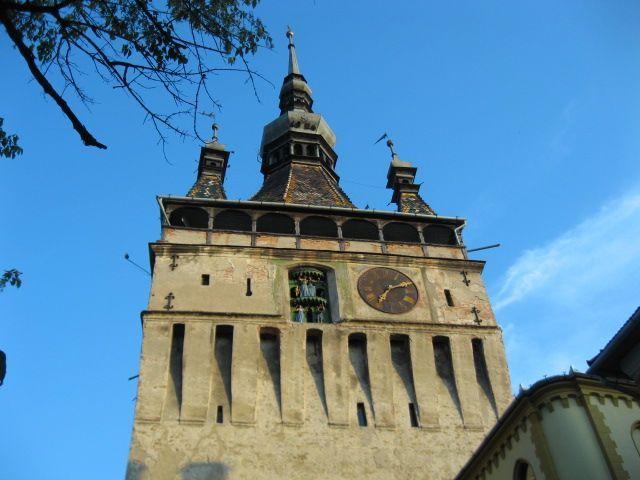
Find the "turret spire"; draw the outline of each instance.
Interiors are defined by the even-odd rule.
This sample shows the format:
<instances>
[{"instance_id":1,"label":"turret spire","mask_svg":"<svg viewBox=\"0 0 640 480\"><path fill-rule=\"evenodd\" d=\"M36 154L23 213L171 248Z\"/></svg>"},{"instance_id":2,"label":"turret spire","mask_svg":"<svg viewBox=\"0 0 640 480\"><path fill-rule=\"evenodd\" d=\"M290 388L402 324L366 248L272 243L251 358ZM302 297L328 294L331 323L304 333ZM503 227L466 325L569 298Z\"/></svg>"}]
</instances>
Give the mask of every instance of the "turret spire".
<instances>
[{"instance_id":1,"label":"turret spire","mask_svg":"<svg viewBox=\"0 0 640 480\"><path fill-rule=\"evenodd\" d=\"M280 105L281 114L287 111L298 110L308 112L313 112L312 108L313 100L311 96L312 92L305 78L301 73L293 40L294 34L290 26L286 33L289 43L288 45L289 53L288 74L284 79L280 94Z\"/></svg>"},{"instance_id":2,"label":"turret spire","mask_svg":"<svg viewBox=\"0 0 640 480\"><path fill-rule=\"evenodd\" d=\"M300 75L300 71L296 53L295 46L293 41L294 33L289 25L286 35L289 41L288 50L289 48L289 60L288 75L295 74Z\"/></svg>"},{"instance_id":3,"label":"turret spire","mask_svg":"<svg viewBox=\"0 0 640 480\"><path fill-rule=\"evenodd\" d=\"M391 152L391 160L387 176L387 188L393 189L392 202L397 204L399 212L434 215L435 213L427 203L422 198L419 193L420 185L413 183L418 169L409 162L400 160L394 148L394 143L389 137L386 143Z\"/></svg>"},{"instance_id":4,"label":"turret spire","mask_svg":"<svg viewBox=\"0 0 640 480\"><path fill-rule=\"evenodd\" d=\"M226 196L223 185L229 158L230 152L225 150L225 145L219 143L218 135L219 125L214 122L212 126L213 135L211 141L207 142L201 149L198 170L198 176L195 183L186 196L192 197L225 199Z\"/></svg>"}]
</instances>

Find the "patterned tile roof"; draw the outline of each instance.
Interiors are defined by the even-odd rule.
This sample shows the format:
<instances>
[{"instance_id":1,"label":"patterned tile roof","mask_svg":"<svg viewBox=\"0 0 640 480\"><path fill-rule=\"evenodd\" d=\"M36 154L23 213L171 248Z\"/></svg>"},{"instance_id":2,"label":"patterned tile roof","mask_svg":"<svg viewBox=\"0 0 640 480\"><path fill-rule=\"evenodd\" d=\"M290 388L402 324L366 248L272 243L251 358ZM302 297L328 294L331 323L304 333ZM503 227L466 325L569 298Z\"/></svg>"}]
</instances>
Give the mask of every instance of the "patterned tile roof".
<instances>
[{"instance_id":1,"label":"patterned tile roof","mask_svg":"<svg viewBox=\"0 0 640 480\"><path fill-rule=\"evenodd\" d=\"M311 165L293 163L266 176L262 188L250 200L264 201L339 207L355 207L348 197L335 181L324 169L321 165Z\"/></svg>"},{"instance_id":2,"label":"patterned tile roof","mask_svg":"<svg viewBox=\"0 0 640 480\"><path fill-rule=\"evenodd\" d=\"M435 215L434 211L422 198L418 193L402 192L399 194L398 207L398 212Z\"/></svg>"},{"instance_id":3,"label":"patterned tile roof","mask_svg":"<svg viewBox=\"0 0 640 480\"><path fill-rule=\"evenodd\" d=\"M200 175L192 187L187 194L188 197L199 198L227 199L226 194L219 175Z\"/></svg>"}]
</instances>

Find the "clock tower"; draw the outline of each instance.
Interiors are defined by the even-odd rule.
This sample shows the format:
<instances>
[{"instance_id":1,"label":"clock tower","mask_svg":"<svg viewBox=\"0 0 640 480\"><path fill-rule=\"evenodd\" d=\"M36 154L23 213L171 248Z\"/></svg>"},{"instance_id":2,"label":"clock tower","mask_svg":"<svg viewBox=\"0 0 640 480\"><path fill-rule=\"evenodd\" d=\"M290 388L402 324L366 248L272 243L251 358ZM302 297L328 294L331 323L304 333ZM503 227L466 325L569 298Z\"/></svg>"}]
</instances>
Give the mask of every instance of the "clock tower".
<instances>
[{"instance_id":1,"label":"clock tower","mask_svg":"<svg viewBox=\"0 0 640 480\"><path fill-rule=\"evenodd\" d=\"M273 479L355 479L453 478L512 399L503 344L481 276L485 262L468 259L462 239L463 219L437 215L420 195L416 167L398 157L390 140L391 158L386 182L398 211L375 211L356 207L339 185L335 134L321 115L313 111L312 92L299 67L292 34L289 30L289 67L280 92L280 115L265 127L260 148L264 181L258 192L248 200L228 200L223 186L229 152L216 136L202 147L196 182L185 197L160 197L162 237L150 245L153 278L148 308L142 313L143 340L135 420L127 474L128 480Z\"/></svg>"}]
</instances>

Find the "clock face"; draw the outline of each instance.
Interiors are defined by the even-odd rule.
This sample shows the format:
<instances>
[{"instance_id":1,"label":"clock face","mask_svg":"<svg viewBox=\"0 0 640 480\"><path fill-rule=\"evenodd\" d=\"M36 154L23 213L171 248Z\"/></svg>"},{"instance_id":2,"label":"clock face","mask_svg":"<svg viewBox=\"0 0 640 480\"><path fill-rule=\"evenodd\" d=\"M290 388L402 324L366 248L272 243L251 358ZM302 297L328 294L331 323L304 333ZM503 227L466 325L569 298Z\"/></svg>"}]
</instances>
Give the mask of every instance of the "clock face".
<instances>
[{"instance_id":1,"label":"clock face","mask_svg":"<svg viewBox=\"0 0 640 480\"><path fill-rule=\"evenodd\" d=\"M409 277L398 271L387 268L372 268L361 275L358 281L358 291L363 300L369 305L377 310L387 313L398 314L407 312L413 308L417 302L418 298L418 292L416 286Z\"/></svg>"}]
</instances>

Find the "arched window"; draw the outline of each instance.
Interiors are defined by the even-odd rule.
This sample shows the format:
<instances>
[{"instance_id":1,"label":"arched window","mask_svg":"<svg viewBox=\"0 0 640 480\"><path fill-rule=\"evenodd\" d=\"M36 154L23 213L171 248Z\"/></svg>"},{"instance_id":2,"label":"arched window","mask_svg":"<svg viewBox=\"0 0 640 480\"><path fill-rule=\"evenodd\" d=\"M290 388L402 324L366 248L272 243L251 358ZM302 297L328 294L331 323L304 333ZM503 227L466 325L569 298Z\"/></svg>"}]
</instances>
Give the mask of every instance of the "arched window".
<instances>
[{"instance_id":1,"label":"arched window","mask_svg":"<svg viewBox=\"0 0 640 480\"><path fill-rule=\"evenodd\" d=\"M294 146L293 151L295 155L302 155L302 146L303 145L295 143Z\"/></svg>"},{"instance_id":2,"label":"arched window","mask_svg":"<svg viewBox=\"0 0 640 480\"><path fill-rule=\"evenodd\" d=\"M179 226L193 228L208 228L208 221L209 215L205 210L195 207L181 207L172 211L169 217L170 224L173 226Z\"/></svg>"},{"instance_id":3,"label":"arched window","mask_svg":"<svg viewBox=\"0 0 640 480\"><path fill-rule=\"evenodd\" d=\"M308 144L306 148L307 156L317 157L317 149L316 145L312 144Z\"/></svg>"},{"instance_id":4,"label":"arched window","mask_svg":"<svg viewBox=\"0 0 640 480\"><path fill-rule=\"evenodd\" d=\"M326 271L315 267L307 266L302 266L289 271L290 309L291 321L298 323L332 323L330 304L329 285Z\"/></svg>"},{"instance_id":5,"label":"arched window","mask_svg":"<svg viewBox=\"0 0 640 480\"><path fill-rule=\"evenodd\" d=\"M333 220L323 217L315 216L311 216L303 219L300 224L300 233L303 235L307 235L338 238L337 226Z\"/></svg>"},{"instance_id":6,"label":"arched window","mask_svg":"<svg viewBox=\"0 0 640 480\"><path fill-rule=\"evenodd\" d=\"M289 234L295 234L295 224L293 219L283 214L270 213L262 216L257 220L257 232Z\"/></svg>"},{"instance_id":7,"label":"arched window","mask_svg":"<svg viewBox=\"0 0 640 480\"><path fill-rule=\"evenodd\" d=\"M517 460L514 470L514 477L513 475L514 480L536 480L535 474L532 468L529 463L523 460Z\"/></svg>"},{"instance_id":8,"label":"arched window","mask_svg":"<svg viewBox=\"0 0 640 480\"><path fill-rule=\"evenodd\" d=\"M425 227L423 232L425 241L427 243L441 245L457 245L456 237L454 230L448 227L443 226L439 225L430 225Z\"/></svg>"},{"instance_id":9,"label":"arched window","mask_svg":"<svg viewBox=\"0 0 640 480\"><path fill-rule=\"evenodd\" d=\"M345 222L342 226L342 230L343 238L350 239L365 239L378 240L379 238L378 229L376 225L368 221L356 219L352 219Z\"/></svg>"},{"instance_id":10,"label":"arched window","mask_svg":"<svg viewBox=\"0 0 640 480\"><path fill-rule=\"evenodd\" d=\"M251 231L251 218L247 213L236 210L224 210L216 215L214 219L213 226L213 230L223 230L246 231Z\"/></svg>"},{"instance_id":11,"label":"arched window","mask_svg":"<svg viewBox=\"0 0 640 480\"><path fill-rule=\"evenodd\" d=\"M383 234L386 241L404 242L411 243L419 243L420 241L417 230L412 226L408 224L396 222L387 223L383 228Z\"/></svg>"}]
</instances>

